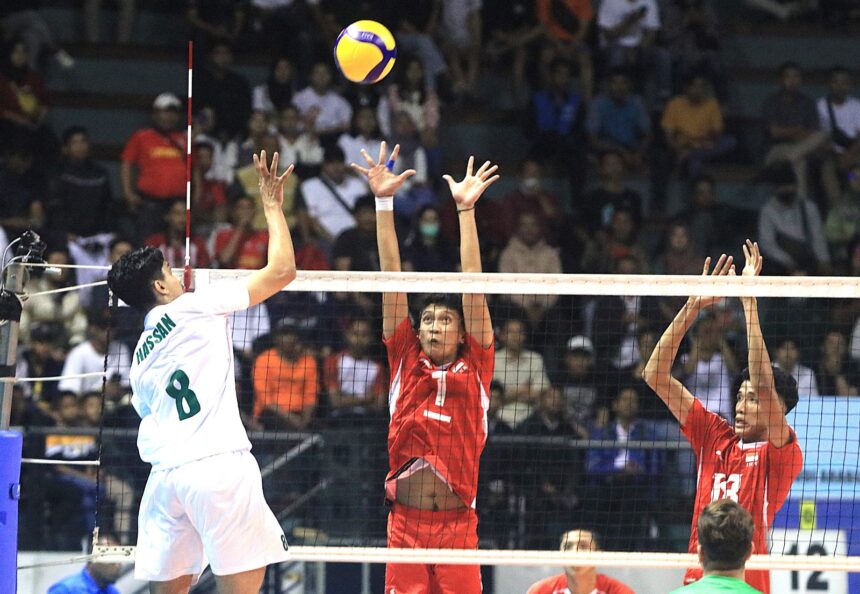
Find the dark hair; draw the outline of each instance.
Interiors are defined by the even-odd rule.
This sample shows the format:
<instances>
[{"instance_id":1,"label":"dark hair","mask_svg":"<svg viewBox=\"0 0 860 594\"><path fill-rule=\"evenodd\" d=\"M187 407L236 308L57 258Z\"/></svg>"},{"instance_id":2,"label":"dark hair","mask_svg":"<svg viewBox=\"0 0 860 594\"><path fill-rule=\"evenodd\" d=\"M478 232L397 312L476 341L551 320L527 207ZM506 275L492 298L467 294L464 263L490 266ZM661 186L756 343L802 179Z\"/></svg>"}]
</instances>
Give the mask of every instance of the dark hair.
<instances>
[{"instance_id":1,"label":"dark hair","mask_svg":"<svg viewBox=\"0 0 860 594\"><path fill-rule=\"evenodd\" d=\"M73 125L66 128L62 133L62 144L64 145L68 143L75 135L82 134L88 138L89 138L89 133L87 128L83 126L79 125Z\"/></svg>"},{"instance_id":2,"label":"dark hair","mask_svg":"<svg viewBox=\"0 0 860 594\"><path fill-rule=\"evenodd\" d=\"M850 76L852 72L847 68L841 65L835 65L828 70L828 77L832 77L837 75L842 74Z\"/></svg>"},{"instance_id":3,"label":"dark hair","mask_svg":"<svg viewBox=\"0 0 860 594\"><path fill-rule=\"evenodd\" d=\"M108 250L111 251L120 243L127 243L133 247L134 243L127 238L121 235L115 235L113 239L109 242L108 246Z\"/></svg>"},{"instance_id":4,"label":"dark hair","mask_svg":"<svg viewBox=\"0 0 860 594\"><path fill-rule=\"evenodd\" d=\"M54 397L52 403L52 408L57 409L60 405L63 400L70 397L74 399L77 404L78 400L78 396L75 392L68 390L64 390L58 392Z\"/></svg>"},{"instance_id":5,"label":"dark hair","mask_svg":"<svg viewBox=\"0 0 860 594\"><path fill-rule=\"evenodd\" d=\"M798 63L793 61L786 61L778 66L778 72L780 76L784 76L788 70L797 70L798 72L802 72L802 69Z\"/></svg>"},{"instance_id":6,"label":"dark hair","mask_svg":"<svg viewBox=\"0 0 860 594\"><path fill-rule=\"evenodd\" d=\"M763 178L769 183L774 186L794 185L797 184L797 177L792 164L788 161L778 161L765 168L762 174Z\"/></svg>"},{"instance_id":7,"label":"dark hair","mask_svg":"<svg viewBox=\"0 0 860 594\"><path fill-rule=\"evenodd\" d=\"M777 367L772 366L774 380L774 384L778 397L784 404L786 414L795 408L799 400L799 397L796 380L787 372ZM743 381L750 381L750 375L749 368L745 368L736 379L732 387L732 396L735 397L739 391Z\"/></svg>"},{"instance_id":8,"label":"dark hair","mask_svg":"<svg viewBox=\"0 0 860 594\"><path fill-rule=\"evenodd\" d=\"M154 281L163 279L162 267L164 262L164 255L160 250L152 247L142 247L123 255L111 268L108 274L108 285L112 292L129 305L145 310L149 310L155 305L156 297L151 285Z\"/></svg>"},{"instance_id":9,"label":"dark hair","mask_svg":"<svg viewBox=\"0 0 860 594\"><path fill-rule=\"evenodd\" d=\"M420 325L420 318L424 311L431 307L439 307L449 309L455 311L459 314L461 321L461 325L465 326L465 318L462 306L462 299L459 295L449 294L432 294L427 296L422 300L416 325Z\"/></svg>"},{"instance_id":10,"label":"dark hair","mask_svg":"<svg viewBox=\"0 0 860 594\"><path fill-rule=\"evenodd\" d=\"M743 568L752 546L754 526L750 513L737 503L730 499L722 499L708 504L702 511L697 522L698 540L702 550L702 564L704 570L735 570Z\"/></svg>"},{"instance_id":11,"label":"dark hair","mask_svg":"<svg viewBox=\"0 0 860 594\"><path fill-rule=\"evenodd\" d=\"M605 80L608 81L615 77L622 76L630 80L631 76L630 70L626 67L617 66L609 69L605 76Z\"/></svg>"},{"instance_id":12,"label":"dark hair","mask_svg":"<svg viewBox=\"0 0 860 594\"><path fill-rule=\"evenodd\" d=\"M716 186L716 181L714 177L709 174L704 173L696 176L690 181L690 188L692 192L700 183L706 183L712 187L712 188Z\"/></svg>"},{"instance_id":13,"label":"dark hair","mask_svg":"<svg viewBox=\"0 0 860 594\"><path fill-rule=\"evenodd\" d=\"M566 67L568 71L571 76L574 76L578 73L573 63L565 59L561 58L556 58L551 61L550 66L550 72L554 72L560 67Z\"/></svg>"},{"instance_id":14,"label":"dark hair","mask_svg":"<svg viewBox=\"0 0 860 594\"><path fill-rule=\"evenodd\" d=\"M340 146L334 144L330 144L325 148L324 153L324 163L340 162L341 163L345 162L346 157L344 152Z\"/></svg>"},{"instance_id":15,"label":"dark hair","mask_svg":"<svg viewBox=\"0 0 860 594\"><path fill-rule=\"evenodd\" d=\"M366 194L357 198L352 210L353 214L357 214L359 210L363 209L367 209L375 211L375 197L371 194Z\"/></svg>"},{"instance_id":16,"label":"dark hair","mask_svg":"<svg viewBox=\"0 0 860 594\"><path fill-rule=\"evenodd\" d=\"M610 156L614 156L621 160L624 164L624 158L622 152L616 149L607 149L609 150L602 151L599 155L599 164L603 164L604 159ZM625 162L625 169L627 168Z\"/></svg>"}]
</instances>

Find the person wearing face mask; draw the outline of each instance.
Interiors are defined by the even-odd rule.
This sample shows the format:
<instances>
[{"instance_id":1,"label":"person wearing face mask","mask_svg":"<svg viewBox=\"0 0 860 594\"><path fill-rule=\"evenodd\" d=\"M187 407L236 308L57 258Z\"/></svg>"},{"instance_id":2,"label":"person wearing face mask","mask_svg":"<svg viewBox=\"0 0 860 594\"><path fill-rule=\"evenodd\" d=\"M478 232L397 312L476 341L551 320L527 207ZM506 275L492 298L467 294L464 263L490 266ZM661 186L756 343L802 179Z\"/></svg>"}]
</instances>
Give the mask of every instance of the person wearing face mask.
<instances>
[{"instance_id":1,"label":"person wearing face mask","mask_svg":"<svg viewBox=\"0 0 860 594\"><path fill-rule=\"evenodd\" d=\"M542 165L535 159L526 159L520 163L518 187L505 195L501 202L500 216L502 228L498 230L503 238L502 243L506 243L516 233L518 225L518 219L521 214L528 213L535 215L539 220L546 233L547 242L556 245L558 237L558 227L562 220L562 211L559 199L544 187L544 174Z\"/></svg>"},{"instance_id":2,"label":"person wearing face mask","mask_svg":"<svg viewBox=\"0 0 860 594\"><path fill-rule=\"evenodd\" d=\"M769 258L769 273L780 275L809 275L818 273L825 274L830 270L830 258L823 228L822 219L817 206L798 193L797 178L789 162L783 162L776 165L767 173L767 177L773 188L773 194L760 211L758 222L758 234L762 252Z\"/></svg>"},{"instance_id":3,"label":"person wearing face mask","mask_svg":"<svg viewBox=\"0 0 860 594\"><path fill-rule=\"evenodd\" d=\"M448 240L440 234L440 214L436 206L428 205L419 210L411 232L405 241L402 266L404 271L431 272L452 272L456 270L456 256Z\"/></svg>"}]
</instances>

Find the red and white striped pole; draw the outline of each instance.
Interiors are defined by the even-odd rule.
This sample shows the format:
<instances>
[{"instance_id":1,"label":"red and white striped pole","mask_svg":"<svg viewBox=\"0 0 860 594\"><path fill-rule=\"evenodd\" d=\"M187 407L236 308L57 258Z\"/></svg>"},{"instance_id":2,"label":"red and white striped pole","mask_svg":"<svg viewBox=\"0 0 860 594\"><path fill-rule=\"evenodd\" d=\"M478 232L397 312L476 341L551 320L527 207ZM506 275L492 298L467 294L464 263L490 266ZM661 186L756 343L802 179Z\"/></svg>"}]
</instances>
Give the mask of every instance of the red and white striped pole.
<instances>
[{"instance_id":1,"label":"red and white striped pole","mask_svg":"<svg viewBox=\"0 0 860 594\"><path fill-rule=\"evenodd\" d=\"M189 292L192 288L192 275L190 261L191 254L190 247L191 219L191 174L192 158L191 154L192 150L192 64L193 42L189 40L188 48L187 104L186 173L186 201L185 256L184 273L183 277L185 290Z\"/></svg>"}]
</instances>

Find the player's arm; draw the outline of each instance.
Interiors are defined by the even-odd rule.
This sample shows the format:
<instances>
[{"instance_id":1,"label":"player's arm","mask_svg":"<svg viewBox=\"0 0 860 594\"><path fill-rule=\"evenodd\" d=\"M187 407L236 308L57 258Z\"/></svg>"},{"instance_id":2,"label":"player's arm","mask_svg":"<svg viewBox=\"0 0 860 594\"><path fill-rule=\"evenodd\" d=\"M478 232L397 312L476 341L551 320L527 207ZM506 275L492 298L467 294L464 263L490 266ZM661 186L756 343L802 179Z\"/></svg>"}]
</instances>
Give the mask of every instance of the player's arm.
<instances>
[{"instance_id":1,"label":"player's arm","mask_svg":"<svg viewBox=\"0 0 860 594\"><path fill-rule=\"evenodd\" d=\"M261 198L269 235L267 263L263 268L253 273L249 278L246 285L250 296L250 306L259 304L282 289L296 277L296 265L293 245L289 229L283 213L284 184L294 168L291 164L281 176L277 175L279 155L276 151L272 158L271 168L267 166L266 151L261 151L260 155L254 155L254 163L258 173Z\"/></svg>"},{"instance_id":2,"label":"player's arm","mask_svg":"<svg viewBox=\"0 0 860 594\"><path fill-rule=\"evenodd\" d=\"M776 447L783 447L790 440L790 429L776 391L770 357L762 334L757 306L757 299L753 297L741 297L745 316L748 346L748 364L751 385L759 402L759 409L768 427L769 441ZM757 243L747 240L743 247L746 263L741 275L754 277L760 274L762 266L762 257Z\"/></svg>"},{"instance_id":3,"label":"player's arm","mask_svg":"<svg viewBox=\"0 0 860 594\"><path fill-rule=\"evenodd\" d=\"M462 181L456 183L450 175L444 175L456 204L460 230L460 251L462 272L481 273L482 268L480 248L475 215L476 203L486 189L493 183L499 179L499 175L494 175L498 168L487 160L473 175L474 157L469 157L465 176ZM466 332L481 344L483 348L488 348L493 343L493 327L485 296L481 293L463 293L463 309Z\"/></svg>"},{"instance_id":4,"label":"player's arm","mask_svg":"<svg viewBox=\"0 0 860 594\"><path fill-rule=\"evenodd\" d=\"M405 181L417 172L412 168L396 175L389 169L388 164L392 169L399 152L399 145L395 146L388 161L386 144L383 140L381 144L378 160L374 161L363 148L361 152L367 164L367 169L352 162L351 167L356 171L367 177L370 188L376 198L376 211L377 241L381 270L385 272L401 272L401 264L399 247L394 220L394 194ZM398 325L408 317L408 308L407 295L403 293L383 293L383 335L386 339L391 336Z\"/></svg>"},{"instance_id":5,"label":"player's arm","mask_svg":"<svg viewBox=\"0 0 860 594\"><path fill-rule=\"evenodd\" d=\"M664 332L654 349L642 373L643 380L652 388L668 407L682 426L686 423L687 416L694 403L695 398L680 382L672 376L672 370L681 342L701 311L719 301L720 297L699 297L691 296ZM728 275L733 269L731 256L727 257L723 253L710 275L715 276ZM706 258L703 269L703 275L709 275L710 258Z\"/></svg>"}]
</instances>

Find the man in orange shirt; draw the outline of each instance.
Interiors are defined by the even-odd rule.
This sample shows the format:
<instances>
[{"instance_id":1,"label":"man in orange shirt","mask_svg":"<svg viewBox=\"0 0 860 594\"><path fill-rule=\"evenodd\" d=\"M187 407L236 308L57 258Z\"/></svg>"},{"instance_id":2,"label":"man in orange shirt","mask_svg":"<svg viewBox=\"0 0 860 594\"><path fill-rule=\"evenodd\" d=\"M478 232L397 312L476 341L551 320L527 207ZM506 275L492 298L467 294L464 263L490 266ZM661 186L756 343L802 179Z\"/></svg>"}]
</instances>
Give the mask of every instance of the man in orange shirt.
<instances>
[{"instance_id":1,"label":"man in orange shirt","mask_svg":"<svg viewBox=\"0 0 860 594\"><path fill-rule=\"evenodd\" d=\"M309 425L316 407L318 376L316 360L305 351L296 328L289 325L282 325L273 332L273 347L259 354L253 365L253 381L255 396L254 417L269 429L304 429Z\"/></svg>"},{"instance_id":2,"label":"man in orange shirt","mask_svg":"<svg viewBox=\"0 0 860 594\"><path fill-rule=\"evenodd\" d=\"M730 152L736 146L736 139L724 133L724 124L720 106L716 99L710 95L709 89L710 83L704 75L694 74L688 80L683 94L672 98L666 106L662 118L661 124L676 161L680 166L686 166L688 174L692 178L701 174L704 164Z\"/></svg>"},{"instance_id":3,"label":"man in orange shirt","mask_svg":"<svg viewBox=\"0 0 860 594\"><path fill-rule=\"evenodd\" d=\"M177 130L182 102L173 93L163 93L157 96L152 107L153 126L136 131L127 142L121 157L120 177L123 194L128 208L135 216L141 239L159 230L165 209L174 200L184 198L186 189L186 140L184 132ZM134 168L137 173L137 180L133 180Z\"/></svg>"}]
</instances>

